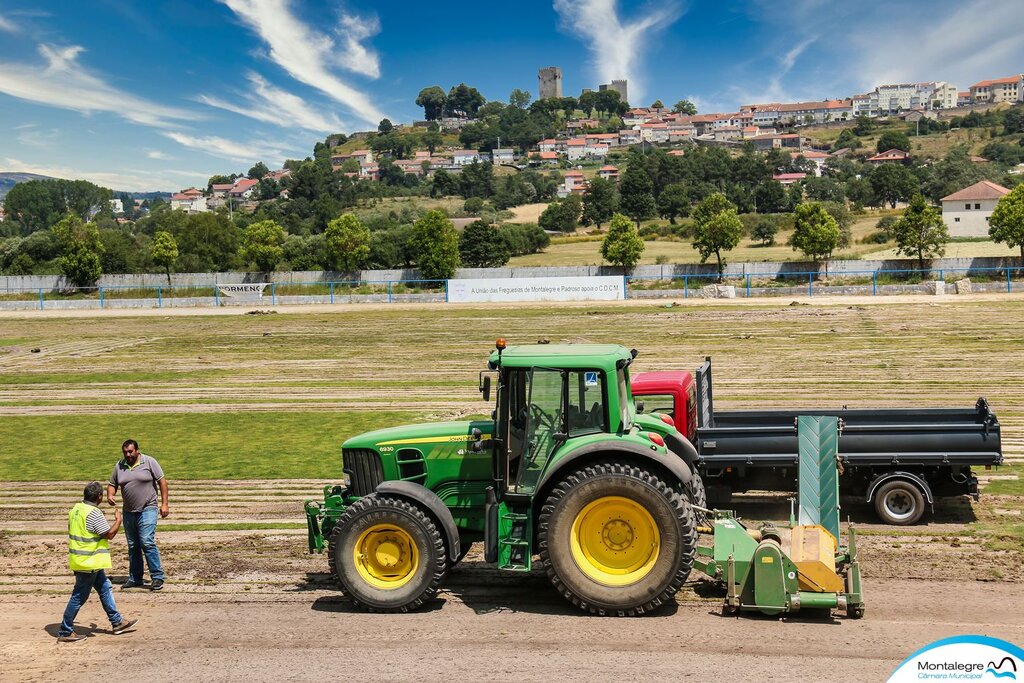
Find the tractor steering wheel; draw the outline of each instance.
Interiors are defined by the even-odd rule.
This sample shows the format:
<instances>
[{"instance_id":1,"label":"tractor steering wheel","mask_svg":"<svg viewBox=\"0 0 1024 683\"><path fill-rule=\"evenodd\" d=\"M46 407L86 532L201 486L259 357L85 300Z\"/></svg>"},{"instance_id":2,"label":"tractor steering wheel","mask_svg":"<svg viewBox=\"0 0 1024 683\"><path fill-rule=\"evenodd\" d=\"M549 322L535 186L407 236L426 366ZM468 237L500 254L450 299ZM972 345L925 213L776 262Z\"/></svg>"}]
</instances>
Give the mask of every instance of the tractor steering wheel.
<instances>
[{"instance_id":1,"label":"tractor steering wheel","mask_svg":"<svg viewBox=\"0 0 1024 683\"><path fill-rule=\"evenodd\" d=\"M543 411L540 407L535 404L530 404L530 410L531 418L540 424L547 427L552 428L554 427L554 419Z\"/></svg>"}]
</instances>

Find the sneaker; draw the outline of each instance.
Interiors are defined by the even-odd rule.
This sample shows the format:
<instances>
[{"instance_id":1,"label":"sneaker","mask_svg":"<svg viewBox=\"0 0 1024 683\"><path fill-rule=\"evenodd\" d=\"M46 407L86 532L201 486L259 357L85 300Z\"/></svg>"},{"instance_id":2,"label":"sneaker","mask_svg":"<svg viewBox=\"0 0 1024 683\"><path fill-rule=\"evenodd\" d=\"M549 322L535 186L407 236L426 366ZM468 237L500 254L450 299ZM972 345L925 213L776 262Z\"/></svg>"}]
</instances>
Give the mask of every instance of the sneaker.
<instances>
[{"instance_id":1,"label":"sneaker","mask_svg":"<svg viewBox=\"0 0 1024 683\"><path fill-rule=\"evenodd\" d=\"M143 587L143 584L140 582L136 582L132 580L129 580L121 585L121 589L124 590Z\"/></svg>"},{"instance_id":2,"label":"sneaker","mask_svg":"<svg viewBox=\"0 0 1024 683\"><path fill-rule=\"evenodd\" d=\"M157 579L152 581L151 588L152 591L159 591L163 589L164 585L164 579Z\"/></svg>"},{"instance_id":3,"label":"sneaker","mask_svg":"<svg viewBox=\"0 0 1024 683\"><path fill-rule=\"evenodd\" d=\"M112 626L113 633L117 634L126 631L139 623L139 619L133 619L131 620L123 620L117 624Z\"/></svg>"},{"instance_id":4,"label":"sneaker","mask_svg":"<svg viewBox=\"0 0 1024 683\"><path fill-rule=\"evenodd\" d=\"M86 639L86 636L82 635L73 632L67 635L59 636L57 639L58 642L67 643L72 643L81 641Z\"/></svg>"}]
</instances>

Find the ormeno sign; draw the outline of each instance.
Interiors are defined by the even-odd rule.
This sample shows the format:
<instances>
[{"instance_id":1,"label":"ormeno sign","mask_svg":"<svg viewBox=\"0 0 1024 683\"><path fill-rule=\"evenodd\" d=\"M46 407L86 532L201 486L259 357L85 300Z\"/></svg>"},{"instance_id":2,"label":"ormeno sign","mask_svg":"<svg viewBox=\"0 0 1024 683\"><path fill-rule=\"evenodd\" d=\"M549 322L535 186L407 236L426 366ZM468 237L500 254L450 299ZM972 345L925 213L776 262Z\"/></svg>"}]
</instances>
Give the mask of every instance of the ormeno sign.
<instances>
[{"instance_id":1,"label":"ormeno sign","mask_svg":"<svg viewBox=\"0 0 1024 683\"><path fill-rule=\"evenodd\" d=\"M262 298L264 290L270 283L248 283L246 284L219 284L218 289L222 295L235 298Z\"/></svg>"},{"instance_id":2,"label":"ormeno sign","mask_svg":"<svg viewBox=\"0 0 1024 683\"><path fill-rule=\"evenodd\" d=\"M466 279L450 280L448 286L448 301L457 303L468 302L570 301L603 300L623 300L625 296L625 284L622 276L581 276L573 277Z\"/></svg>"}]
</instances>

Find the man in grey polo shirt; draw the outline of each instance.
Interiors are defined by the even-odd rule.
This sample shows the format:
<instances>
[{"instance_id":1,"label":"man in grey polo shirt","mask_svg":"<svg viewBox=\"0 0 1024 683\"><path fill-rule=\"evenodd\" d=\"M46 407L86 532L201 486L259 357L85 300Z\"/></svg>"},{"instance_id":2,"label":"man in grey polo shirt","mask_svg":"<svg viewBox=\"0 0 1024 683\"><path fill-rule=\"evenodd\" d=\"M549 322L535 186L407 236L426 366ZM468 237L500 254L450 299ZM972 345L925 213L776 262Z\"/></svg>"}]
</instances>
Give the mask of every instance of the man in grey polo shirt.
<instances>
[{"instance_id":1,"label":"man in grey polo shirt","mask_svg":"<svg viewBox=\"0 0 1024 683\"><path fill-rule=\"evenodd\" d=\"M158 508L160 517L166 517L169 513L167 484L162 469L156 459L141 453L136 440L128 439L122 446L123 457L115 466L107 487L107 500L110 505L115 505L115 494L120 487L123 501L123 521L129 554L129 580L122 585L123 589L142 587L144 576L143 557L148 567L152 581L151 586L152 591L162 590L165 578L161 565L159 552L155 540ZM160 495L159 509L157 501L157 490Z\"/></svg>"}]
</instances>

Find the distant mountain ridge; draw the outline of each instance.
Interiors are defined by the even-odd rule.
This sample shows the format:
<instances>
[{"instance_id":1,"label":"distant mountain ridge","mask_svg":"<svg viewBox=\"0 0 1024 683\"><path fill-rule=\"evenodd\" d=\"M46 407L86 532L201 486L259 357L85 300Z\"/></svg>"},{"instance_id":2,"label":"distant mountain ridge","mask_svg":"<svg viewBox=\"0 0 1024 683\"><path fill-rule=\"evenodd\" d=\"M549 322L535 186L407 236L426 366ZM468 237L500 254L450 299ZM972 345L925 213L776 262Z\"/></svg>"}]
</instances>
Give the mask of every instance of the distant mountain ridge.
<instances>
[{"instance_id":1,"label":"distant mountain ridge","mask_svg":"<svg viewBox=\"0 0 1024 683\"><path fill-rule=\"evenodd\" d=\"M0 201L2 201L8 192L18 183L36 180L54 180L55 178L36 174L20 172L0 172ZM149 192L127 192L123 194L127 194L134 199L154 199L159 197L167 201L172 194L171 192L157 191L151 191ZM115 196L123 193L119 191L114 190Z\"/></svg>"},{"instance_id":2,"label":"distant mountain ridge","mask_svg":"<svg viewBox=\"0 0 1024 683\"><path fill-rule=\"evenodd\" d=\"M49 177L30 173L16 172L0 172L0 201L17 183L35 180L41 180L54 179Z\"/></svg>"}]
</instances>

